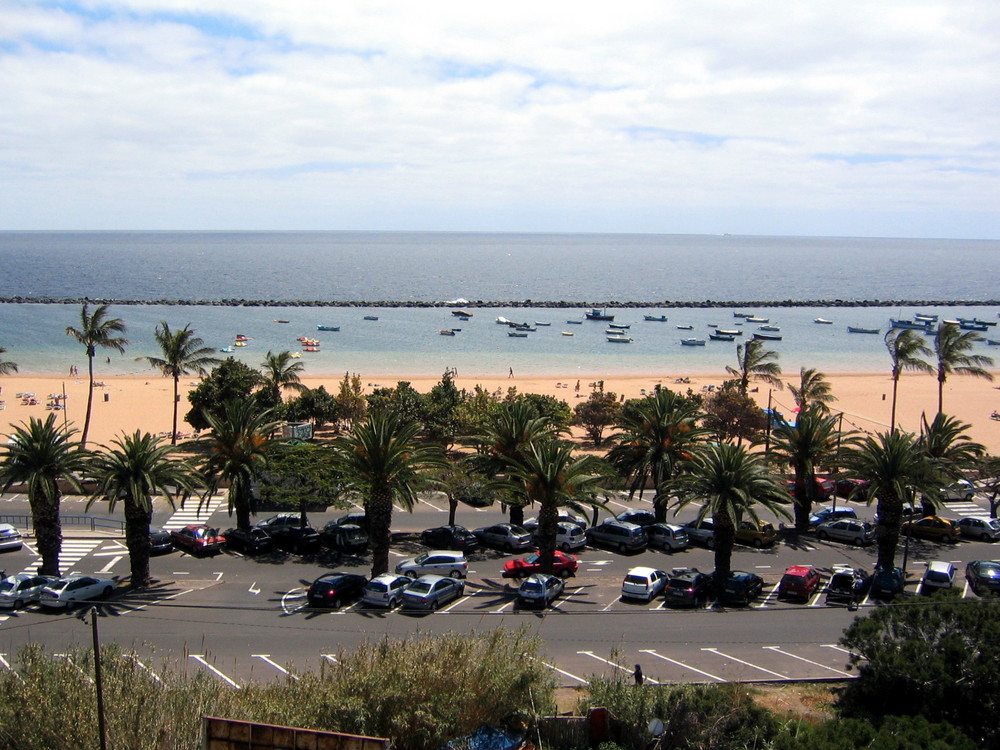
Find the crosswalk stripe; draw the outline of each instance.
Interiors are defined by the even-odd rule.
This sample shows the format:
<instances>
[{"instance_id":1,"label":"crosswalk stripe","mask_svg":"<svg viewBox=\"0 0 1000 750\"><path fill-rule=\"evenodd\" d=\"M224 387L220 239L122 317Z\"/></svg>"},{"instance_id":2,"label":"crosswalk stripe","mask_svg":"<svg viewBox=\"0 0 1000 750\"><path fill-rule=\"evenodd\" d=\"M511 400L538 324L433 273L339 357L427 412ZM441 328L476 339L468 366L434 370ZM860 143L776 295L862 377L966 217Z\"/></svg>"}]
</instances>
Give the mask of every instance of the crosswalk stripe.
<instances>
[{"instance_id":1,"label":"crosswalk stripe","mask_svg":"<svg viewBox=\"0 0 1000 750\"><path fill-rule=\"evenodd\" d=\"M182 509L178 509L163 526L163 529L168 531L178 529L194 524L206 523L221 506L226 498L222 497L214 497L199 510L198 504Z\"/></svg>"}]
</instances>

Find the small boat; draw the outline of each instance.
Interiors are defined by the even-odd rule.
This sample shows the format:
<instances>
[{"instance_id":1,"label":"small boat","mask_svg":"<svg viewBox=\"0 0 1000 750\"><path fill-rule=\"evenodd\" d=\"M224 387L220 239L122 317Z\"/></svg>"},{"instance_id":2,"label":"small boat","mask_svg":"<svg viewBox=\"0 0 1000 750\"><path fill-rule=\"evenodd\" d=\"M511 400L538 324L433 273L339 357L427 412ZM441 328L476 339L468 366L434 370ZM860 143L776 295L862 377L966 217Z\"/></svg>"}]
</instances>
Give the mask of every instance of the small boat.
<instances>
[{"instance_id":1,"label":"small boat","mask_svg":"<svg viewBox=\"0 0 1000 750\"><path fill-rule=\"evenodd\" d=\"M223 353L231 353L235 351L234 347L232 346L224 346L226 347L222 347L219 351Z\"/></svg>"},{"instance_id":2,"label":"small boat","mask_svg":"<svg viewBox=\"0 0 1000 750\"><path fill-rule=\"evenodd\" d=\"M318 331L326 331L335 332L340 331L340 326L322 325L317 325L316 327Z\"/></svg>"},{"instance_id":3,"label":"small boat","mask_svg":"<svg viewBox=\"0 0 1000 750\"><path fill-rule=\"evenodd\" d=\"M662 315L656 316L646 314L648 315L644 315L644 320L650 322L667 322L668 319L666 315Z\"/></svg>"},{"instance_id":4,"label":"small boat","mask_svg":"<svg viewBox=\"0 0 1000 750\"><path fill-rule=\"evenodd\" d=\"M743 335L743 331L738 329L727 329L717 328L716 331L717 334L726 336L730 336L734 337Z\"/></svg>"},{"instance_id":5,"label":"small boat","mask_svg":"<svg viewBox=\"0 0 1000 750\"><path fill-rule=\"evenodd\" d=\"M573 336L576 335L572 332L567 331L563 331L562 330L561 335L566 336Z\"/></svg>"},{"instance_id":6,"label":"small boat","mask_svg":"<svg viewBox=\"0 0 1000 750\"><path fill-rule=\"evenodd\" d=\"M938 321L939 316L936 314L914 313L914 319L923 321L936 322Z\"/></svg>"},{"instance_id":7,"label":"small boat","mask_svg":"<svg viewBox=\"0 0 1000 750\"><path fill-rule=\"evenodd\" d=\"M983 323L960 319L959 324L959 329L965 330L983 332L987 330L987 325Z\"/></svg>"},{"instance_id":8,"label":"small boat","mask_svg":"<svg viewBox=\"0 0 1000 750\"><path fill-rule=\"evenodd\" d=\"M767 325L758 326L758 330L763 331L778 332L781 328L775 325L769 324Z\"/></svg>"},{"instance_id":9,"label":"small boat","mask_svg":"<svg viewBox=\"0 0 1000 750\"><path fill-rule=\"evenodd\" d=\"M763 318L751 315L749 315L745 317L746 322L761 323L769 323L769 318Z\"/></svg>"},{"instance_id":10,"label":"small boat","mask_svg":"<svg viewBox=\"0 0 1000 750\"><path fill-rule=\"evenodd\" d=\"M589 320L602 321L613 321L615 316L613 315L606 314L605 310L596 308L592 308L591 311L585 313L585 317Z\"/></svg>"},{"instance_id":11,"label":"small boat","mask_svg":"<svg viewBox=\"0 0 1000 750\"><path fill-rule=\"evenodd\" d=\"M819 324L831 324L834 322L831 320L820 317L818 317L814 319L814 323Z\"/></svg>"},{"instance_id":12,"label":"small boat","mask_svg":"<svg viewBox=\"0 0 1000 750\"><path fill-rule=\"evenodd\" d=\"M547 322L543 322L535 321L535 326L547 327L551 326L551 323Z\"/></svg>"},{"instance_id":13,"label":"small boat","mask_svg":"<svg viewBox=\"0 0 1000 750\"><path fill-rule=\"evenodd\" d=\"M745 319L753 316L753 313L734 312L734 310L733 315L734 318L741 318Z\"/></svg>"},{"instance_id":14,"label":"small boat","mask_svg":"<svg viewBox=\"0 0 1000 750\"><path fill-rule=\"evenodd\" d=\"M621 324L609 323L607 327L614 329L625 330L630 329L630 324Z\"/></svg>"},{"instance_id":15,"label":"small boat","mask_svg":"<svg viewBox=\"0 0 1000 750\"><path fill-rule=\"evenodd\" d=\"M456 334L457 333L453 330L449 329L441 329L439 332L440 335L449 336L455 336Z\"/></svg>"},{"instance_id":16,"label":"small boat","mask_svg":"<svg viewBox=\"0 0 1000 750\"><path fill-rule=\"evenodd\" d=\"M566 322L567 324L582 325L584 321L578 320L567 320Z\"/></svg>"},{"instance_id":17,"label":"small boat","mask_svg":"<svg viewBox=\"0 0 1000 750\"><path fill-rule=\"evenodd\" d=\"M237 341L248 341L249 339L246 335L242 334L237 334L234 340Z\"/></svg>"},{"instance_id":18,"label":"small boat","mask_svg":"<svg viewBox=\"0 0 1000 750\"><path fill-rule=\"evenodd\" d=\"M451 328L450 330L453 332L461 332L462 330L462 328Z\"/></svg>"},{"instance_id":19,"label":"small boat","mask_svg":"<svg viewBox=\"0 0 1000 750\"><path fill-rule=\"evenodd\" d=\"M526 338L529 333L516 330L511 330L506 334L510 337Z\"/></svg>"},{"instance_id":20,"label":"small boat","mask_svg":"<svg viewBox=\"0 0 1000 750\"><path fill-rule=\"evenodd\" d=\"M896 319L890 319L890 327L897 329L906 329L913 330L930 331L932 326L933 321Z\"/></svg>"},{"instance_id":21,"label":"small boat","mask_svg":"<svg viewBox=\"0 0 1000 750\"><path fill-rule=\"evenodd\" d=\"M518 331L530 332L534 332L537 330L535 327L524 324L514 325L513 328Z\"/></svg>"},{"instance_id":22,"label":"small boat","mask_svg":"<svg viewBox=\"0 0 1000 750\"><path fill-rule=\"evenodd\" d=\"M235 347L246 347L247 345L247 341L243 340L239 341L236 341L234 344Z\"/></svg>"},{"instance_id":23,"label":"small boat","mask_svg":"<svg viewBox=\"0 0 1000 750\"><path fill-rule=\"evenodd\" d=\"M378 321L380 317L372 315L371 315L367 315L362 319L369 321Z\"/></svg>"},{"instance_id":24,"label":"small boat","mask_svg":"<svg viewBox=\"0 0 1000 750\"><path fill-rule=\"evenodd\" d=\"M679 324L675 327L680 330L693 330L693 326L691 325L681 325Z\"/></svg>"},{"instance_id":25,"label":"small boat","mask_svg":"<svg viewBox=\"0 0 1000 750\"><path fill-rule=\"evenodd\" d=\"M290 358L301 358L302 354L301 352L292 352L289 354Z\"/></svg>"},{"instance_id":26,"label":"small boat","mask_svg":"<svg viewBox=\"0 0 1000 750\"><path fill-rule=\"evenodd\" d=\"M706 339L690 338L683 338L680 343L685 346L706 346Z\"/></svg>"},{"instance_id":27,"label":"small boat","mask_svg":"<svg viewBox=\"0 0 1000 750\"><path fill-rule=\"evenodd\" d=\"M283 324L287 324L290 323L290 320L286 319L276 319L272 322Z\"/></svg>"},{"instance_id":28,"label":"small boat","mask_svg":"<svg viewBox=\"0 0 1000 750\"><path fill-rule=\"evenodd\" d=\"M452 311L452 315L459 317L470 318L473 316L473 313L460 309Z\"/></svg>"},{"instance_id":29,"label":"small boat","mask_svg":"<svg viewBox=\"0 0 1000 750\"><path fill-rule=\"evenodd\" d=\"M498 316L495 321L497 324L506 325L512 325L512 321L509 320L502 316Z\"/></svg>"},{"instance_id":30,"label":"small boat","mask_svg":"<svg viewBox=\"0 0 1000 750\"><path fill-rule=\"evenodd\" d=\"M457 316L459 320L463 321L467 321L471 319L471 318L472 317L459 315L460 316Z\"/></svg>"},{"instance_id":31,"label":"small boat","mask_svg":"<svg viewBox=\"0 0 1000 750\"><path fill-rule=\"evenodd\" d=\"M305 352L319 352L320 348L317 346L309 346L311 347L306 347L302 350Z\"/></svg>"},{"instance_id":32,"label":"small boat","mask_svg":"<svg viewBox=\"0 0 1000 750\"><path fill-rule=\"evenodd\" d=\"M1000 346L1000 340L992 339L986 339L988 345L996 346Z\"/></svg>"},{"instance_id":33,"label":"small boat","mask_svg":"<svg viewBox=\"0 0 1000 750\"><path fill-rule=\"evenodd\" d=\"M709 338L714 341L721 341L730 342L734 341L735 337L729 334L709 333Z\"/></svg>"},{"instance_id":34,"label":"small boat","mask_svg":"<svg viewBox=\"0 0 1000 750\"><path fill-rule=\"evenodd\" d=\"M630 343L634 340L632 338L622 334L615 335L607 335L607 341L611 343Z\"/></svg>"},{"instance_id":35,"label":"small boat","mask_svg":"<svg viewBox=\"0 0 1000 750\"><path fill-rule=\"evenodd\" d=\"M881 329L875 328L866 328L860 327L848 326L846 330L850 333L869 334L879 334Z\"/></svg>"},{"instance_id":36,"label":"small boat","mask_svg":"<svg viewBox=\"0 0 1000 750\"><path fill-rule=\"evenodd\" d=\"M605 335L624 335L624 332L618 329L609 328L605 330Z\"/></svg>"},{"instance_id":37,"label":"small boat","mask_svg":"<svg viewBox=\"0 0 1000 750\"><path fill-rule=\"evenodd\" d=\"M757 340L767 340L778 341L782 340L782 336L780 334L766 333L754 333L753 338Z\"/></svg>"},{"instance_id":38,"label":"small boat","mask_svg":"<svg viewBox=\"0 0 1000 750\"><path fill-rule=\"evenodd\" d=\"M719 328L717 327L719 326L715 323L711 323L707 324L707 327L715 329Z\"/></svg>"}]
</instances>

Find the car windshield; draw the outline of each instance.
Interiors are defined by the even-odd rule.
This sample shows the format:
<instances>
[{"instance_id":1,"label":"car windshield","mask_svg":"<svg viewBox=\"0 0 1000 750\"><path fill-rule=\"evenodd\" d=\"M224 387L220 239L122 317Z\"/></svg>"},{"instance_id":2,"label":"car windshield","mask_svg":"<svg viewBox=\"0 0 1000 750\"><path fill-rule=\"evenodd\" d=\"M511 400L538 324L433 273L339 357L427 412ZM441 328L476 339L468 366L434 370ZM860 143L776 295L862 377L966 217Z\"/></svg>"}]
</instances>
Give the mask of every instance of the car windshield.
<instances>
[{"instance_id":1,"label":"car windshield","mask_svg":"<svg viewBox=\"0 0 1000 750\"><path fill-rule=\"evenodd\" d=\"M70 582L61 580L52 583L48 586L51 590L56 591L62 591Z\"/></svg>"},{"instance_id":2,"label":"car windshield","mask_svg":"<svg viewBox=\"0 0 1000 750\"><path fill-rule=\"evenodd\" d=\"M538 582L530 581L522 584L521 589L522 592L533 593L537 593L542 591L542 586Z\"/></svg>"},{"instance_id":3,"label":"car windshield","mask_svg":"<svg viewBox=\"0 0 1000 750\"><path fill-rule=\"evenodd\" d=\"M530 565L534 565L538 563L540 559L540 555L536 554L526 556L524 559L526 561L524 562Z\"/></svg>"},{"instance_id":4,"label":"car windshield","mask_svg":"<svg viewBox=\"0 0 1000 750\"><path fill-rule=\"evenodd\" d=\"M838 573L833 576L829 584L830 588L834 588L853 587L853 578L852 574L844 573Z\"/></svg>"},{"instance_id":5,"label":"car windshield","mask_svg":"<svg viewBox=\"0 0 1000 750\"><path fill-rule=\"evenodd\" d=\"M949 576L946 572L940 571L935 571L931 570L933 571L928 571L925 577L927 580L935 582L946 582L950 580Z\"/></svg>"},{"instance_id":6,"label":"car windshield","mask_svg":"<svg viewBox=\"0 0 1000 750\"><path fill-rule=\"evenodd\" d=\"M414 562L417 564L422 564L427 561L429 557L429 553L425 553L415 558Z\"/></svg>"},{"instance_id":7,"label":"car windshield","mask_svg":"<svg viewBox=\"0 0 1000 750\"><path fill-rule=\"evenodd\" d=\"M781 582L782 584L791 585L800 585L804 583L804 577L790 574L786 574L782 577Z\"/></svg>"},{"instance_id":8,"label":"car windshield","mask_svg":"<svg viewBox=\"0 0 1000 750\"><path fill-rule=\"evenodd\" d=\"M517 526L510 526L509 531L512 535L519 536L527 535L528 533L524 528Z\"/></svg>"},{"instance_id":9,"label":"car windshield","mask_svg":"<svg viewBox=\"0 0 1000 750\"><path fill-rule=\"evenodd\" d=\"M9 580L0 581L0 593L10 591L14 589L16 585L15 582Z\"/></svg>"},{"instance_id":10,"label":"car windshield","mask_svg":"<svg viewBox=\"0 0 1000 750\"><path fill-rule=\"evenodd\" d=\"M414 583L408 588L407 593L415 593L419 594L426 593L430 592L431 588L431 584L424 582L419 581Z\"/></svg>"},{"instance_id":11,"label":"car windshield","mask_svg":"<svg viewBox=\"0 0 1000 750\"><path fill-rule=\"evenodd\" d=\"M625 582L632 584L644 585L648 584L648 578L645 576L629 574L625 578Z\"/></svg>"},{"instance_id":12,"label":"car windshield","mask_svg":"<svg viewBox=\"0 0 1000 750\"><path fill-rule=\"evenodd\" d=\"M368 584L368 589L373 592L385 592L388 588L387 584L380 582L372 582Z\"/></svg>"},{"instance_id":13,"label":"car windshield","mask_svg":"<svg viewBox=\"0 0 1000 750\"><path fill-rule=\"evenodd\" d=\"M693 583L692 579L682 578L672 578L670 581L670 588L685 588L690 587Z\"/></svg>"}]
</instances>

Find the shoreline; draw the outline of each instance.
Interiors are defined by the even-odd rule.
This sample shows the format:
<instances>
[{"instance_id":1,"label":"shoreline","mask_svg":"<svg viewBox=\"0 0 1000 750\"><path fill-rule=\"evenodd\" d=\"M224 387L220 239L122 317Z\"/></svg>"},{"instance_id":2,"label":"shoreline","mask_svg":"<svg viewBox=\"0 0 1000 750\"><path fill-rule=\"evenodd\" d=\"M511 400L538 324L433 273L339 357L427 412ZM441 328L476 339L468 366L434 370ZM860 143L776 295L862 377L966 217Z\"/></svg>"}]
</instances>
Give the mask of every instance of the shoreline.
<instances>
[{"instance_id":1,"label":"shoreline","mask_svg":"<svg viewBox=\"0 0 1000 750\"><path fill-rule=\"evenodd\" d=\"M726 377L724 372L707 373L616 374L598 375L576 373L515 375L456 375L456 387L472 391L477 384L492 393L514 387L520 392L550 395L567 402L572 407L587 397L598 380L604 379L604 390L631 399L652 392L657 384L681 392L707 393L709 387L718 387ZM172 381L151 372L147 375L100 375L96 378L90 436L92 442L106 445L115 436L137 430L170 434ZM0 400L5 402L0 421L7 435L11 425L56 413L62 422L82 426L88 387L87 377L17 373L0 378ZM844 413L844 428L875 432L888 429L892 384L888 372L825 372L837 401L831 404L831 411ZM970 437L984 444L992 455L1000 455L1000 422L989 418L1000 406L1000 371L995 382L953 375L945 385L945 412L971 425ZM937 408L937 380L931 375L907 373L900 378L896 420L902 429L919 433L923 413L931 420ZM409 382L416 390L426 393L442 378L438 375L361 374L365 394L380 386L391 387L400 381ZM789 415L795 405L787 389L771 391L762 383L753 397L764 408L770 395L772 407ZM306 374L301 381L311 389L321 385L335 395L342 373L326 375ZM186 395L198 382L196 378L185 378L180 381L179 432L191 430L182 419L190 407ZM45 409L49 395L61 394L65 389L67 410ZM18 393L34 393L36 404L23 403ZM786 373L781 380L795 383L798 371Z\"/></svg>"}]
</instances>

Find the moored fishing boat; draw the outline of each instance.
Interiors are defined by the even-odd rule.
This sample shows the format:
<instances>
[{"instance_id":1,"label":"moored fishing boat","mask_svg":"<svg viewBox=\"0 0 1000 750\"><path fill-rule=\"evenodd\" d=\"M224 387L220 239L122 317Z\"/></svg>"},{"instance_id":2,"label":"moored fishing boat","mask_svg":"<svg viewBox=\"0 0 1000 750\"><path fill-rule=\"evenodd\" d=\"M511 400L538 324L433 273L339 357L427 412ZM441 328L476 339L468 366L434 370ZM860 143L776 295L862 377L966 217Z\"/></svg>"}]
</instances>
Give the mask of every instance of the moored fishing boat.
<instances>
[{"instance_id":1,"label":"moored fishing boat","mask_svg":"<svg viewBox=\"0 0 1000 750\"><path fill-rule=\"evenodd\" d=\"M932 327L932 321L897 319L890 318L890 327L898 329L918 330L925 331L930 331Z\"/></svg>"},{"instance_id":2,"label":"moored fishing boat","mask_svg":"<svg viewBox=\"0 0 1000 750\"><path fill-rule=\"evenodd\" d=\"M470 318L474 315L472 313L462 309L457 310L452 310L452 315L459 317Z\"/></svg>"},{"instance_id":3,"label":"moored fishing boat","mask_svg":"<svg viewBox=\"0 0 1000 750\"><path fill-rule=\"evenodd\" d=\"M633 339L623 334L618 333L614 335L607 335L606 337L608 342L613 343L631 343Z\"/></svg>"},{"instance_id":4,"label":"moored fishing boat","mask_svg":"<svg viewBox=\"0 0 1000 750\"><path fill-rule=\"evenodd\" d=\"M440 335L449 336L454 336L456 335L456 331L452 329L441 329L439 332Z\"/></svg>"},{"instance_id":5,"label":"moored fishing boat","mask_svg":"<svg viewBox=\"0 0 1000 750\"><path fill-rule=\"evenodd\" d=\"M770 322L768 318L763 318L752 315L749 315L745 317L746 322L763 323L768 323Z\"/></svg>"},{"instance_id":6,"label":"moored fishing boat","mask_svg":"<svg viewBox=\"0 0 1000 750\"><path fill-rule=\"evenodd\" d=\"M743 335L743 331L738 329L727 329L717 328L716 331L717 334L727 336L739 336Z\"/></svg>"},{"instance_id":7,"label":"moored fishing boat","mask_svg":"<svg viewBox=\"0 0 1000 750\"><path fill-rule=\"evenodd\" d=\"M714 341L719 341L730 342L734 341L735 337L731 334L709 333L709 338Z\"/></svg>"},{"instance_id":8,"label":"moored fishing boat","mask_svg":"<svg viewBox=\"0 0 1000 750\"><path fill-rule=\"evenodd\" d=\"M535 321L535 326L546 327L552 326L550 322L545 322Z\"/></svg>"},{"instance_id":9,"label":"moored fishing boat","mask_svg":"<svg viewBox=\"0 0 1000 750\"><path fill-rule=\"evenodd\" d=\"M679 330L693 330L693 326L691 325L685 325L679 324L675 327Z\"/></svg>"},{"instance_id":10,"label":"moored fishing boat","mask_svg":"<svg viewBox=\"0 0 1000 750\"><path fill-rule=\"evenodd\" d=\"M566 323L569 324L578 325L582 325L584 321L578 320L567 320Z\"/></svg>"},{"instance_id":11,"label":"moored fishing boat","mask_svg":"<svg viewBox=\"0 0 1000 750\"><path fill-rule=\"evenodd\" d=\"M323 331L336 332L340 331L340 326L322 325L318 324L316 327L318 331Z\"/></svg>"},{"instance_id":12,"label":"moored fishing boat","mask_svg":"<svg viewBox=\"0 0 1000 750\"><path fill-rule=\"evenodd\" d=\"M506 334L510 337L526 338L529 333L517 330L511 330Z\"/></svg>"},{"instance_id":13,"label":"moored fishing boat","mask_svg":"<svg viewBox=\"0 0 1000 750\"><path fill-rule=\"evenodd\" d=\"M734 310L733 315L734 318L741 318L745 319L753 316L753 313L735 312Z\"/></svg>"},{"instance_id":14,"label":"moored fishing boat","mask_svg":"<svg viewBox=\"0 0 1000 750\"><path fill-rule=\"evenodd\" d=\"M562 330L561 335L566 336L573 336L576 335L572 332L567 331L563 331Z\"/></svg>"},{"instance_id":15,"label":"moored fishing boat","mask_svg":"<svg viewBox=\"0 0 1000 750\"><path fill-rule=\"evenodd\" d=\"M834 322L831 320L820 317L816 317L813 322L817 324L831 324Z\"/></svg>"},{"instance_id":16,"label":"moored fishing boat","mask_svg":"<svg viewBox=\"0 0 1000 750\"><path fill-rule=\"evenodd\" d=\"M667 322L668 319L666 315L662 315L656 316L646 314L648 315L644 315L644 320L651 322Z\"/></svg>"},{"instance_id":17,"label":"moored fishing boat","mask_svg":"<svg viewBox=\"0 0 1000 750\"><path fill-rule=\"evenodd\" d=\"M782 340L782 336L780 334L770 333L765 333L755 332L752 337L757 340L761 340L778 341Z\"/></svg>"},{"instance_id":18,"label":"moored fishing boat","mask_svg":"<svg viewBox=\"0 0 1000 750\"><path fill-rule=\"evenodd\" d=\"M875 328L866 328L862 327L848 326L846 330L850 333L871 334L879 334L881 329Z\"/></svg>"},{"instance_id":19,"label":"moored fishing boat","mask_svg":"<svg viewBox=\"0 0 1000 750\"><path fill-rule=\"evenodd\" d=\"M596 308L592 308L589 312L585 312L585 316L588 320L603 321L613 321L615 316L612 314L606 314L605 310Z\"/></svg>"},{"instance_id":20,"label":"moored fishing boat","mask_svg":"<svg viewBox=\"0 0 1000 750\"><path fill-rule=\"evenodd\" d=\"M498 316L495 321L497 324L506 325L513 325L512 321L511 321L506 318L502 316Z\"/></svg>"},{"instance_id":21,"label":"moored fishing boat","mask_svg":"<svg viewBox=\"0 0 1000 750\"><path fill-rule=\"evenodd\" d=\"M379 320L379 317L374 315L367 315L363 317L363 319L369 321L375 321Z\"/></svg>"},{"instance_id":22,"label":"moored fishing boat","mask_svg":"<svg viewBox=\"0 0 1000 750\"><path fill-rule=\"evenodd\" d=\"M608 326L610 328L624 330L630 329L630 324L621 324L609 323Z\"/></svg>"},{"instance_id":23,"label":"moored fishing boat","mask_svg":"<svg viewBox=\"0 0 1000 750\"><path fill-rule=\"evenodd\" d=\"M758 330L763 331L776 332L780 331L780 327L772 324L758 326Z\"/></svg>"},{"instance_id":24,"label":"moored fishing boat","mask_svg":"<svg viewBox=\"0 0 1000 750\"><path fill-rule=\"evenodd\" d=\"M691 338L687 338L681 339L681 345L688 346L706 346L706 339Z\"/></svg>"}]
</instances>

